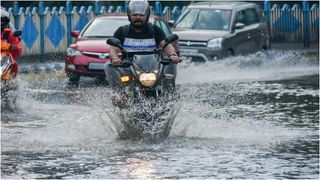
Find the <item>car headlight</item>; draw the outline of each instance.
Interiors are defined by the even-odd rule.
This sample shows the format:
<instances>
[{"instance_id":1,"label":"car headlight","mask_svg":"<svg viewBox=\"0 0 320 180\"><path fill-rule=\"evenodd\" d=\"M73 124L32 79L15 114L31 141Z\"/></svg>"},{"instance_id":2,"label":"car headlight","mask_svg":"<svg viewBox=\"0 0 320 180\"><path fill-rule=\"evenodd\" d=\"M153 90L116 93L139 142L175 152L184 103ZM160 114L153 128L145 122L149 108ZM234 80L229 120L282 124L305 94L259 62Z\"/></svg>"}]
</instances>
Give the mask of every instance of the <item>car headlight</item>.
<instances>
[{"instance_id":1,"label":"car headlight","mask_svg":"<svg viewBox=\"0 0 320 180\"><path fill-rule=\"evenodd\" d=\"M222 48L222 38L215 38L210 40L209 39L207 46L207 47L211 48L215 50L221 50Z\"/></svg>"},{"instance_id":2,"label":"car headlight","mask_svg":"<svg viewBox=\"0 0 320 180\"><path fill-rule=\"evenodd\" d=\"M155 73L141 73L139 76L139 80L143 86L149 87L153 87L155 85L157 78Z\"/></svg>"},{"instance_id":3,"label":"car headlight","mask_svg":"<svg viewBox=\"0 0 320 180\"><path fill-rule=\"evenodd\" d=\"M73 48L68 47L70 48L67 48L67 56L80 56L81 55L80 51L77 50Z\"/></svg>"}]
</instances>

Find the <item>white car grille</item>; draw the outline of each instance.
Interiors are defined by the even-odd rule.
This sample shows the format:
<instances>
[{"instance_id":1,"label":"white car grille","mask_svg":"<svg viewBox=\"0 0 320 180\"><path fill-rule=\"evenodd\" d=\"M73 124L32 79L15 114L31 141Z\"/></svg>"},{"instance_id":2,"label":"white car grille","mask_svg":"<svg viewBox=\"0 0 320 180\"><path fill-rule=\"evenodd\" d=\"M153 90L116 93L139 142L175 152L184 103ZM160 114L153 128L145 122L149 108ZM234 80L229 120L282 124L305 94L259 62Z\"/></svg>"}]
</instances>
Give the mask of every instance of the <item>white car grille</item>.
<instances>
[{"instance_id":1,"label":"white car grille","mask_svg":"<svg viewBox=\"0 0 320 180\"><path fill-rule=\"evenodd\" d=\"M105 53L93 52L83 51L82 54L87 55L93 57L95 57L101 59L108 59L109 57L109 53Z\"/></svg>"},{"instance_id":2,"label":"white car grille","mask_svg":"<svg viewBox=\"0 0 320 180\"><path fill-rule=\"evenodd\" d=\"M180 46L190 46L201 47L205 47L207 46L207 42L205 41L192 41L184 40L180 40L179 43Z\"/></svg>"}]
</instances>

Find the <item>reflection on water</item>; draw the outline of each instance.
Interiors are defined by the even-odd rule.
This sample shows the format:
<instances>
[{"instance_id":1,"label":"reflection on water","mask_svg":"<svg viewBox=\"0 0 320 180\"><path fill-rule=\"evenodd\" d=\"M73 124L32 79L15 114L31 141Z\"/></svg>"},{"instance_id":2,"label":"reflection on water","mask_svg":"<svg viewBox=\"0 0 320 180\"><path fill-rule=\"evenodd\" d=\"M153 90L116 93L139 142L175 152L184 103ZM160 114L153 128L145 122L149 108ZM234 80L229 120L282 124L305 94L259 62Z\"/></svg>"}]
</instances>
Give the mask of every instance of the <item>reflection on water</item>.
<instances>
[{"instance_id":1,"label":"reflection on water","mask_svg":"<svg viewBox=\"0 0 320 180\"><path fill-rule=\"evenodd\" d=\"M90 80L86 80L78 87L68 87L64 76L49 77L36 81L26 75L21 77L19 105L20 111L15 113L1 112L1 178L66 178L81 179L85 178L112 179L152 179L159 178L170 179L187 178L191 179L208 178L279 178L316 179L319 175L319 63L316 57L303 55L296 52L280 53L272 51L265 54L261 53L244 57L236 57L203 65L181 64L178 77L181 109L174 122L169 138L160 142L131 141L119 140L108 114L113 111L109 98L110 90L104 85L91 85Z\"/></svg>"}]
</instances>

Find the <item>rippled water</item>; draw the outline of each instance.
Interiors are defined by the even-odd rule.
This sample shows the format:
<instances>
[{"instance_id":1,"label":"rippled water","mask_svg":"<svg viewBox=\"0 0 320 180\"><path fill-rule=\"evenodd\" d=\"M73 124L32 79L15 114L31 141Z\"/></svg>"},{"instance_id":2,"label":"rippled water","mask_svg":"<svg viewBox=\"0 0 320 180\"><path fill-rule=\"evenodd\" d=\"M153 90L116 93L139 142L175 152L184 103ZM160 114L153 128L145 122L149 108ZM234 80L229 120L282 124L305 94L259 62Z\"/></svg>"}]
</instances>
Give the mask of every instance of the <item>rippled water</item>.
<instances>
[{"instance_id":1,"label":"rippled water","mask_svg":"<svg viewBox=\"0 0 320 180\"><path fill-rule=\"evenodd\" d=\"M20 75L20 94L18 102L20 111L15 113L5 112L2 108L1 119L1 178L8 178L115 178L122 179L187 178L197 179L202 178L308 178L317 179L319 175L319 67L318 55L312 56L298 52L287 52L272 51L241 57L236 57L206 64L198 65L183 63L179 66L178 88L182 96L176 106L180 108L169 137L161 142L119 140L109 116L113 111L109 98L110 91L104 86L90 84L92 79L84 80L79 88L68 88L64 75L60 72L47 75Z\"/></svg>"}]
</instances>

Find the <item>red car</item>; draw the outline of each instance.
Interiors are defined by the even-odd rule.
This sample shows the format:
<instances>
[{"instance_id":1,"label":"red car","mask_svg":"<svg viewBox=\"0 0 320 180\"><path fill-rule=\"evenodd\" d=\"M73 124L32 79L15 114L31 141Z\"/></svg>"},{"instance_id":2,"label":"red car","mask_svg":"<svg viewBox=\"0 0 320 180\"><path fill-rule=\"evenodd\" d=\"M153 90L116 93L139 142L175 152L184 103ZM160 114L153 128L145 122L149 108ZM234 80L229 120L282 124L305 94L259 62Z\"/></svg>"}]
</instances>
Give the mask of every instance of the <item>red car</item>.
<instances>
[{"instance_id":1,"label":"red car","mask_svg":"<svg viewBox=\"0 0 320 180\"><path fill-rule=\"evenodd\" d=\"M128 17L125 15L102 15L94 18L85 26L81 32L77 31L71 32L71 35L76 39L74 43L70 45L67 51L67 56L65 60L65 71L70 83L79 83L80 77L83 76L95 77L99 80L105 81L104 64L109 61L109 47L106 43L106 39L113 36L113 34L117 28L123 25L129 24ZM157 17L150 17L149 22L155 24L161 28L167 35L171 34L171 31L167 23Z\"/></svg>"}]
</instances>

